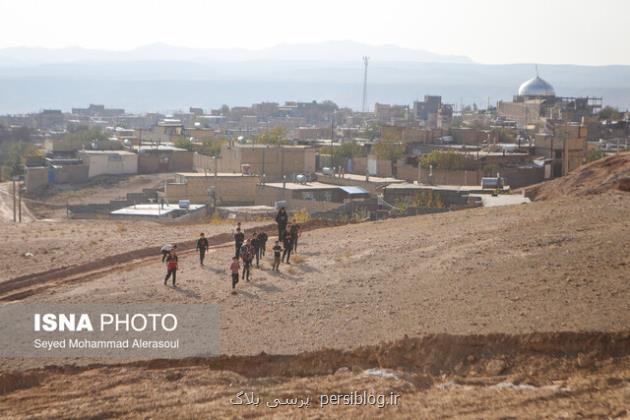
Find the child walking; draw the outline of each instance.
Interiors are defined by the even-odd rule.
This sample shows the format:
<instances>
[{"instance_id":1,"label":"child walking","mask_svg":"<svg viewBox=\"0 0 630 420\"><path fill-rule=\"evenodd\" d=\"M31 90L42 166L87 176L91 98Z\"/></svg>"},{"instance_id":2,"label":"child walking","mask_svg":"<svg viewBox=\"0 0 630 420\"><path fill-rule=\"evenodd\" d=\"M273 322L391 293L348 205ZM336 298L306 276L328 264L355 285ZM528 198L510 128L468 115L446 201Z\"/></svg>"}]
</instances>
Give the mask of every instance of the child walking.
<instances>
[{"instance_id":1,"label":"child walking","mask_svg":"<svg viewBox=\"0 0 630 420\"><path fill-rule=\"evenodd\" d=\"M232 279L232 294L236 294L236 290L235 289L236 285L239 281L239 275L240 265L237 257L233 257L232 262L230 266L231 275Z\"/></svg>"},{"instance_id":2,"label":"child walking","mask_svg":"<svg viewBox=\"0 0 630 420\"><path fill-rule=\"evenodd\" d=\"M173 248L166 259L167 267L167 273L164 279L164 285L167 285L167 281L172 277L172 283L173 287L176 287L176 275L178 267L178 257L175 248Z\"/></svg>"},{"instance_id":3,"label":"child walking","mask_svg":"<svg viewBox=\"0 0 630 420\"><path fill-rule=\"evenodd\" d=\"M273 246L274 257L274 261L272 267L272 271L279 271L279 267L281 258L282 248L279 241L276 241L274 247Z\"/></svg>"}]
</instances>

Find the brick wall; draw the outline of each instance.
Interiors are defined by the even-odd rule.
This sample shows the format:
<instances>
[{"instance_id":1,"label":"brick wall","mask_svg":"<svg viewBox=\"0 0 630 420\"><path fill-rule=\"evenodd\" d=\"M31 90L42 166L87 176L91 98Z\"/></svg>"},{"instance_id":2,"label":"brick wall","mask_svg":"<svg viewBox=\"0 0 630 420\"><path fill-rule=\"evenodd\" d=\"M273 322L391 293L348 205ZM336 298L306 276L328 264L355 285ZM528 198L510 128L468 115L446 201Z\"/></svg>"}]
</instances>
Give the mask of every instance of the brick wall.
<instances>
[{"instance_id":1,"label":"brick wall","mask_svg":"<svg viewBox=\"0 0 630 420\"><path fill-rule=\"evenodd\" d=\"M151 152L139 153L138 156L138 173L144 174L149 173L172 172L189 172L193 170L193 153L186 151L162 151L158 153Z\"/></svg>"},{"instance_id":2,"label":"brick wall","mask_svg":"<svg viewBox=\"0 0 630 420\"><path fill-rule=\"evenodd\" d=\"M68 165L56 168L55 171L55 183L60 184L75 184L87 182L89 178L89 165L80 164L82 165Z\"/></svg>"},{"instance_id":3,"label":"brick wall","mask_svg":"<svg viewBox=\"0 0 630 420\"><path fill-rule=\"evenodd\" d=\"M196 204L204 204L208 203L208 189L215 186L215 194L218 205L246 205L253 204L256 193L256 186L258 182L258 177L251 176L221 177L207 176L209 177L187 177L184 183L167 183L165 189L165 196L169 202L173 203L183 199L187 199Z\"/></svg>"},{"instance_id":4,"label":"brick wall","mask_svg":"<svg viewBox=\"0 0 630 420\"><path fill-rule=\"evenodd\" d=\"M433 169L432 173L432 177L429 177L429 170L422 168L420 170L420 183L436 185L467 185L471 186L480 185L481 181L482 173L479 171L451 170L439 169Z\"/></svg>"},{"instance_id":5,"label":"brick wall","mask_svg":"<svg viewBox=\"0 0 630 420\"><path fill-rule=\"evenodd\" d=\"M48 186L48 167L26 167L25 185L27 193L32 194L37 192Z\"/></svg>"},{"instance_id":6,"label":"brick wall","mask_svg":"<svg viewBox=\"0 0 630 420\"><path fill-rule=\"evenodd\" d=\"M454 139L456 143L460 144L473 145L478 145L486 141L488 137L488 133L484 132L483 130L479 130L470 128L451 128L450 132Z\"/></svg>"},{"instance_id":7,"label":"brick wall","mask_svg":"<svg viewBox=\"0 0 630 420\"><path fill-rule=\"evenodd\" d=\"M544 181L544 167L517 167L515 168L501 168L500 171L501 176L505 178L507 184L513 189L531 185Z\"/></svg>"},{"instance_id":8,"label":"brick wall","mask_svg":"<svg viewBox=\"0 0 630 420\"><path fill-rule=\"evenodd\" d=\"M252 173L260 174L264 173L268 180L280 179L283 174L289 175L307 172L315 172L315 162L316 150L312 148L296 147L278 147L274 146L264 147L231 147L223 146L220 157L217 161L217 172L241 173L241 165L246 164L250 165ZM195 168L199 171L214 171L214 163L211 158L200 156L195 159Z\"/></svg>"}]
</instances>

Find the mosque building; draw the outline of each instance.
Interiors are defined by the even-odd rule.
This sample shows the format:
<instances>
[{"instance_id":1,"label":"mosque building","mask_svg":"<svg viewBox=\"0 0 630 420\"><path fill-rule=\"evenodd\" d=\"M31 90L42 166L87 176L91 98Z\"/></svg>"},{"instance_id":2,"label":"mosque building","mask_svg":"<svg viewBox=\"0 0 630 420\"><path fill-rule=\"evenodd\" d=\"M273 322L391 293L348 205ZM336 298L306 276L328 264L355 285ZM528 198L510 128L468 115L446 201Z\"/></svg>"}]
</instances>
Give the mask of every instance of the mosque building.
<instances>
[{"instance_id":1,"label":"mosque building","mask_svg":"<svg viewBox=\"0 0 630 420\"><path fill-rule=\"evenodd\" d=\"M515 121L520 127L527 128L544 126L546 121L551 120L575 123L582 123L585 117L589 118L596 114L601 108L602 98L584 97L565 97L557 96L554 87L548 82L539 76L537 71L536 76L522 83L512 101L499 101L497 108L497 115L506 119Z\"/></svg>"}]
</instances>

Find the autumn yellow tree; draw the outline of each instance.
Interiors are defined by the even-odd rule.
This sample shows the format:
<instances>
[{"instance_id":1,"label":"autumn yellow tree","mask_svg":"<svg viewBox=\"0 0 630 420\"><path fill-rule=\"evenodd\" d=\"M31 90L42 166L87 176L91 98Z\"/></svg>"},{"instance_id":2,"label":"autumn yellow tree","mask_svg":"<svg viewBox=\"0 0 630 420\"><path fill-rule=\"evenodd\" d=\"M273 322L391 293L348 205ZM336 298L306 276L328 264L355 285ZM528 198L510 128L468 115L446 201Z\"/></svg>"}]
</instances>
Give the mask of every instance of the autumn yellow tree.
<instances>
[{"instance_id":1,"label":"autumn yellow tree","mask_svg":"<svg viewBox=\"0 0 630 420\"><path fill-rule=\"evenodd\" d=\"M378 140L374 146L374 152L379 159L390 161L392 174L396 173L395 172L395 167L396 161L404 155L405 148L401 141L391 136L385 135Z\"/></svg>"}]
</instances>

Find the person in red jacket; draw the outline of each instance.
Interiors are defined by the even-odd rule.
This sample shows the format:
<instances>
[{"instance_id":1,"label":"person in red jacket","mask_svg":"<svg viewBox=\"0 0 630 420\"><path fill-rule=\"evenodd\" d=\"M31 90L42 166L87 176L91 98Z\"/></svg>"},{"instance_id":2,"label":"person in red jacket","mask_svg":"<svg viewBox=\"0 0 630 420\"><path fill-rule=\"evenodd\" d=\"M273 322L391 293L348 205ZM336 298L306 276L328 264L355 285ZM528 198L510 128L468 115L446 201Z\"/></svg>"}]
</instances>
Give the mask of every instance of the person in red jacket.
<instances>
[{"instance_id":1,"label":"person in red jacket","mask_svg":"<svg viewBox=\"0 0 630 420\"><path fill-rule=\"evenodd\" d=\"M173 287L176 287L176 274L178 267L178 257L176 253L175 249L172 249L169 254L167 258L166 257L167 272L166 276L164 280L164 285L166 285L169 278L172 276L172 283Z\"/></svg>"}]
</instances>

